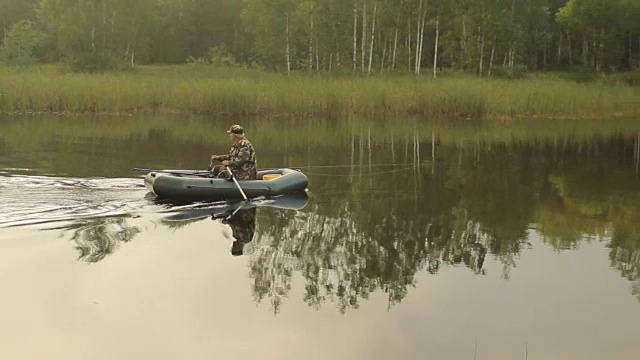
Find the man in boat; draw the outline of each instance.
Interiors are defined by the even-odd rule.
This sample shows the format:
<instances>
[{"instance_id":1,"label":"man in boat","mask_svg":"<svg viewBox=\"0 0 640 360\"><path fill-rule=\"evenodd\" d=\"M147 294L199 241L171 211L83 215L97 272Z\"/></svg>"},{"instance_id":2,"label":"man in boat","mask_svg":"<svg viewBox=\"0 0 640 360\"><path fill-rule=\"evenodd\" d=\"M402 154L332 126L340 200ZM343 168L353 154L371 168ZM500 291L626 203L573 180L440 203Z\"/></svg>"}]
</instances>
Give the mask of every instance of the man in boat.
<instances>
[{"instance_id":1,"label":"man in boat","mask_svg":"<svg viewBox=\"0 0 640 360\"><path fill-rule=\"evenodd\" d=\"M232 140L234 143L230 150L229 154L225 155L211 155L212 164L215 160L221 161L221 165L217 165L209 169L210 172L209 177L218 178L230 178L225 168L228 166L237 180L255 180L257 177L257 165L254 147L245 137L244 130L240 125L232 125L228 131Z\"/></svg>"},{"instance_id":2,"label":"man in boat","mask_svg":"<svg viewBox=\"0 0 640 360\"><path fill-rule=\"evenodd\" d=\"M253 207L252 208L242 209L239 210L229 218L222 220L222 223L229 225L231 228L233 236L236 240L232 243L231 252L232 256L238 256L243 254L243 249L246 244L252 241L255 234L256 224L256 218L257 208Z\"/></svg>"}]
</instances>

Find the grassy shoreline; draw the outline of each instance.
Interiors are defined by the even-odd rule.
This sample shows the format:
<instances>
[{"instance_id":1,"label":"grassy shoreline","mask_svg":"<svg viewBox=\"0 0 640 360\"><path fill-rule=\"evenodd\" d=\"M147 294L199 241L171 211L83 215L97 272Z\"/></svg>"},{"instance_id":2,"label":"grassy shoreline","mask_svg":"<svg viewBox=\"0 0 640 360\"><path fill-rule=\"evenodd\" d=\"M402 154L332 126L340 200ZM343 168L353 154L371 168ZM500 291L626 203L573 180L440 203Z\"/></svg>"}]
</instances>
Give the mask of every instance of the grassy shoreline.
<instances>
[{"instance_id":1,"label":"grassy shoreline","mask_svg":"<svg viewBox=\"0 0 640 360\"><path fill-rule=\"evenodd\" d=\"M97 74L75 73L56 66L42 66L23 70L0 68L0 113L9 114L54 113L93 114L171 113L236 116L334 116L357 115L375 116L400 115L417 115L429 117L448 117L505 119L522 117L565 118L628 117L640 115L640 88L617 84L589 83L578 83L548 76L518 80L503 80L471 77L435 78L402 75L365 77L328 77L299 75L290 77L254 70L235 68L219 68L203 65L141 67L133 71Z\"/></svg>"}]
</instances>

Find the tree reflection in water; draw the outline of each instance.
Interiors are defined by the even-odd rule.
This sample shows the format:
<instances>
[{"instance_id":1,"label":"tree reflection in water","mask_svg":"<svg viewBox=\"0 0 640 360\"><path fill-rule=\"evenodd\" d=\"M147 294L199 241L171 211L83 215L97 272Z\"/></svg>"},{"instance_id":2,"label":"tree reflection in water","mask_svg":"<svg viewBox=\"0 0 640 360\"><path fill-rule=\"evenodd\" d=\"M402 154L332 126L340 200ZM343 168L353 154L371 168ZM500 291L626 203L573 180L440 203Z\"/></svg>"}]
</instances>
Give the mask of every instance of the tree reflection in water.
<instances>
[{"instance_id":1,"label":"tree reflection in water","mask_svg":"<svg viewBox=\"0 0 640 360\"><path fill-rule=\"evenodd\" d=\"M355 210L353 204L346 202L335 218L322 215L318 205L310 206L304 213L292 214L280 213L261 219L250 267L254 283L254 296L258 303L268 298L275 312L279 311L283 300L291 289L294 274L299 273L305 280L304 301L310 306L317 308L327 301L335 302L342 313L351 308L358 308L361 299L367 299L374 291L382 291L388 294L389 306L399 302L406 296L409 287L414 286L415 273L424 269L433 274L438 272L442 264L453 265L463 264L478 274L483 274L483 266L490 238L480 230L479 224L467 220L457 228L415 219L402 219L397 216L397 208L386 207L382 204L372 204L371 208L384 208L387 215L373 221L373 225L358 223L355 219Z\"/></svg>"},{"instance_id":2,"label":"tree reflection in water","mask_svg":"<svg viewBox=\"0 0 640 360\"><path fill-rule=\"evenodd\" d=\"M102 260L108 255L114 252L118 247L122 243L131 241L141 230L135 226L129 226L127 222L127 217L105 217L107 218L87 219L66 228L66 230L72 231L71 239L76 243L75 248L78 252L78 258L83 261L94 263Z\"/></svg>"},{"instance_id":3,"label":"tree reflection in water","mask_svg":"<svg viewBox=\"0 0 640 360\"><path fill-rule=\"evenodd\" d=\"M640 187L634 175L635 162L630 166L630 146L626 140L615 138L588 143L566 142L560 147L555 141L529 144L478 144L477 148L443 147L429 165L434 170L410 175L395 174L389 178L352 178L343 181L335 180L325 186L316 182L313 190L335 194L326 198L321 196L301 213L277 214L261 217L250 267L256 302L269 300L274 311L278 312L299 274L305 283L303 300L316 309L326 302L334 302L341 312L357 307L374 292L381 291L387 294L389 307L401 301L415 282L415 276L420 270L435 274L444 266L465 266L478 275L485 274L484 263L488 254L503 265L502 278L507 279L521 252L529 246L529 237L533 230L555 250L574 249L582 242L593 239L609 242L611 265L633 283L631 292L640 299ZM384 188L396 196L376 196L370 190ZM350 189L342 196L336 196L335 188Z\"/></svg>"}]
</instances>

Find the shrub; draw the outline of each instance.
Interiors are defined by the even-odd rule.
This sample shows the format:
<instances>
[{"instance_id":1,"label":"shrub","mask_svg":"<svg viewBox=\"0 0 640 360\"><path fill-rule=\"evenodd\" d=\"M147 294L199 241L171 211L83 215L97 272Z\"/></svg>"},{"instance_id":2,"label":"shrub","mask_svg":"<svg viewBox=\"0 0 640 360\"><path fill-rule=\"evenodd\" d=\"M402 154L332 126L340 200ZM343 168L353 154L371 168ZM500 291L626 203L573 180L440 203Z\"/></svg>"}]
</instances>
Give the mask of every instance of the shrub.
<instances>
[{"instance_id":1,"label":"shrub","mask_svg":"<svg viewBox=\"0 0 640 360\"><path fill-rule=\"evenodd\" d=\"M8 65L17 66L26 65L30 65L38 62L38 60L34 55L35 50L43 43L46 37L43 32L35 28L30 21L24 20L13 25L7 35L3 46L0 51L0 58Z\"/></svg>"}]
</instances>

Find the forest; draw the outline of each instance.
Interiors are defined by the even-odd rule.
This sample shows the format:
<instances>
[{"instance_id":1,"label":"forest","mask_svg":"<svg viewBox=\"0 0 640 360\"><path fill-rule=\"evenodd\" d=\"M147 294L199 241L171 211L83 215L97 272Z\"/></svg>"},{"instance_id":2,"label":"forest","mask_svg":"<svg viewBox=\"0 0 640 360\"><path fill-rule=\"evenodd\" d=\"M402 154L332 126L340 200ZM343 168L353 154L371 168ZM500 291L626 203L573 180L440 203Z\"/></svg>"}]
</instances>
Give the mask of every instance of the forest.
<instances>
[{"instance_id":1,"label":"forest","mask_svg":"<svg viewBox=\"0 0 640 360\"><path fill-rule=\"evenodd\" d=\"M266 69L288 74L293 71L344 74L365 74L395 72L434 75L458 72L483 76L513 76L523 72L579 69L600 72L625 71L640 68L640 0L282 0L0 0L0 63L20 66L38 63L67 63L82 71L122 69L148 64L212 63Z\"/></svg>"}]
</instances>

